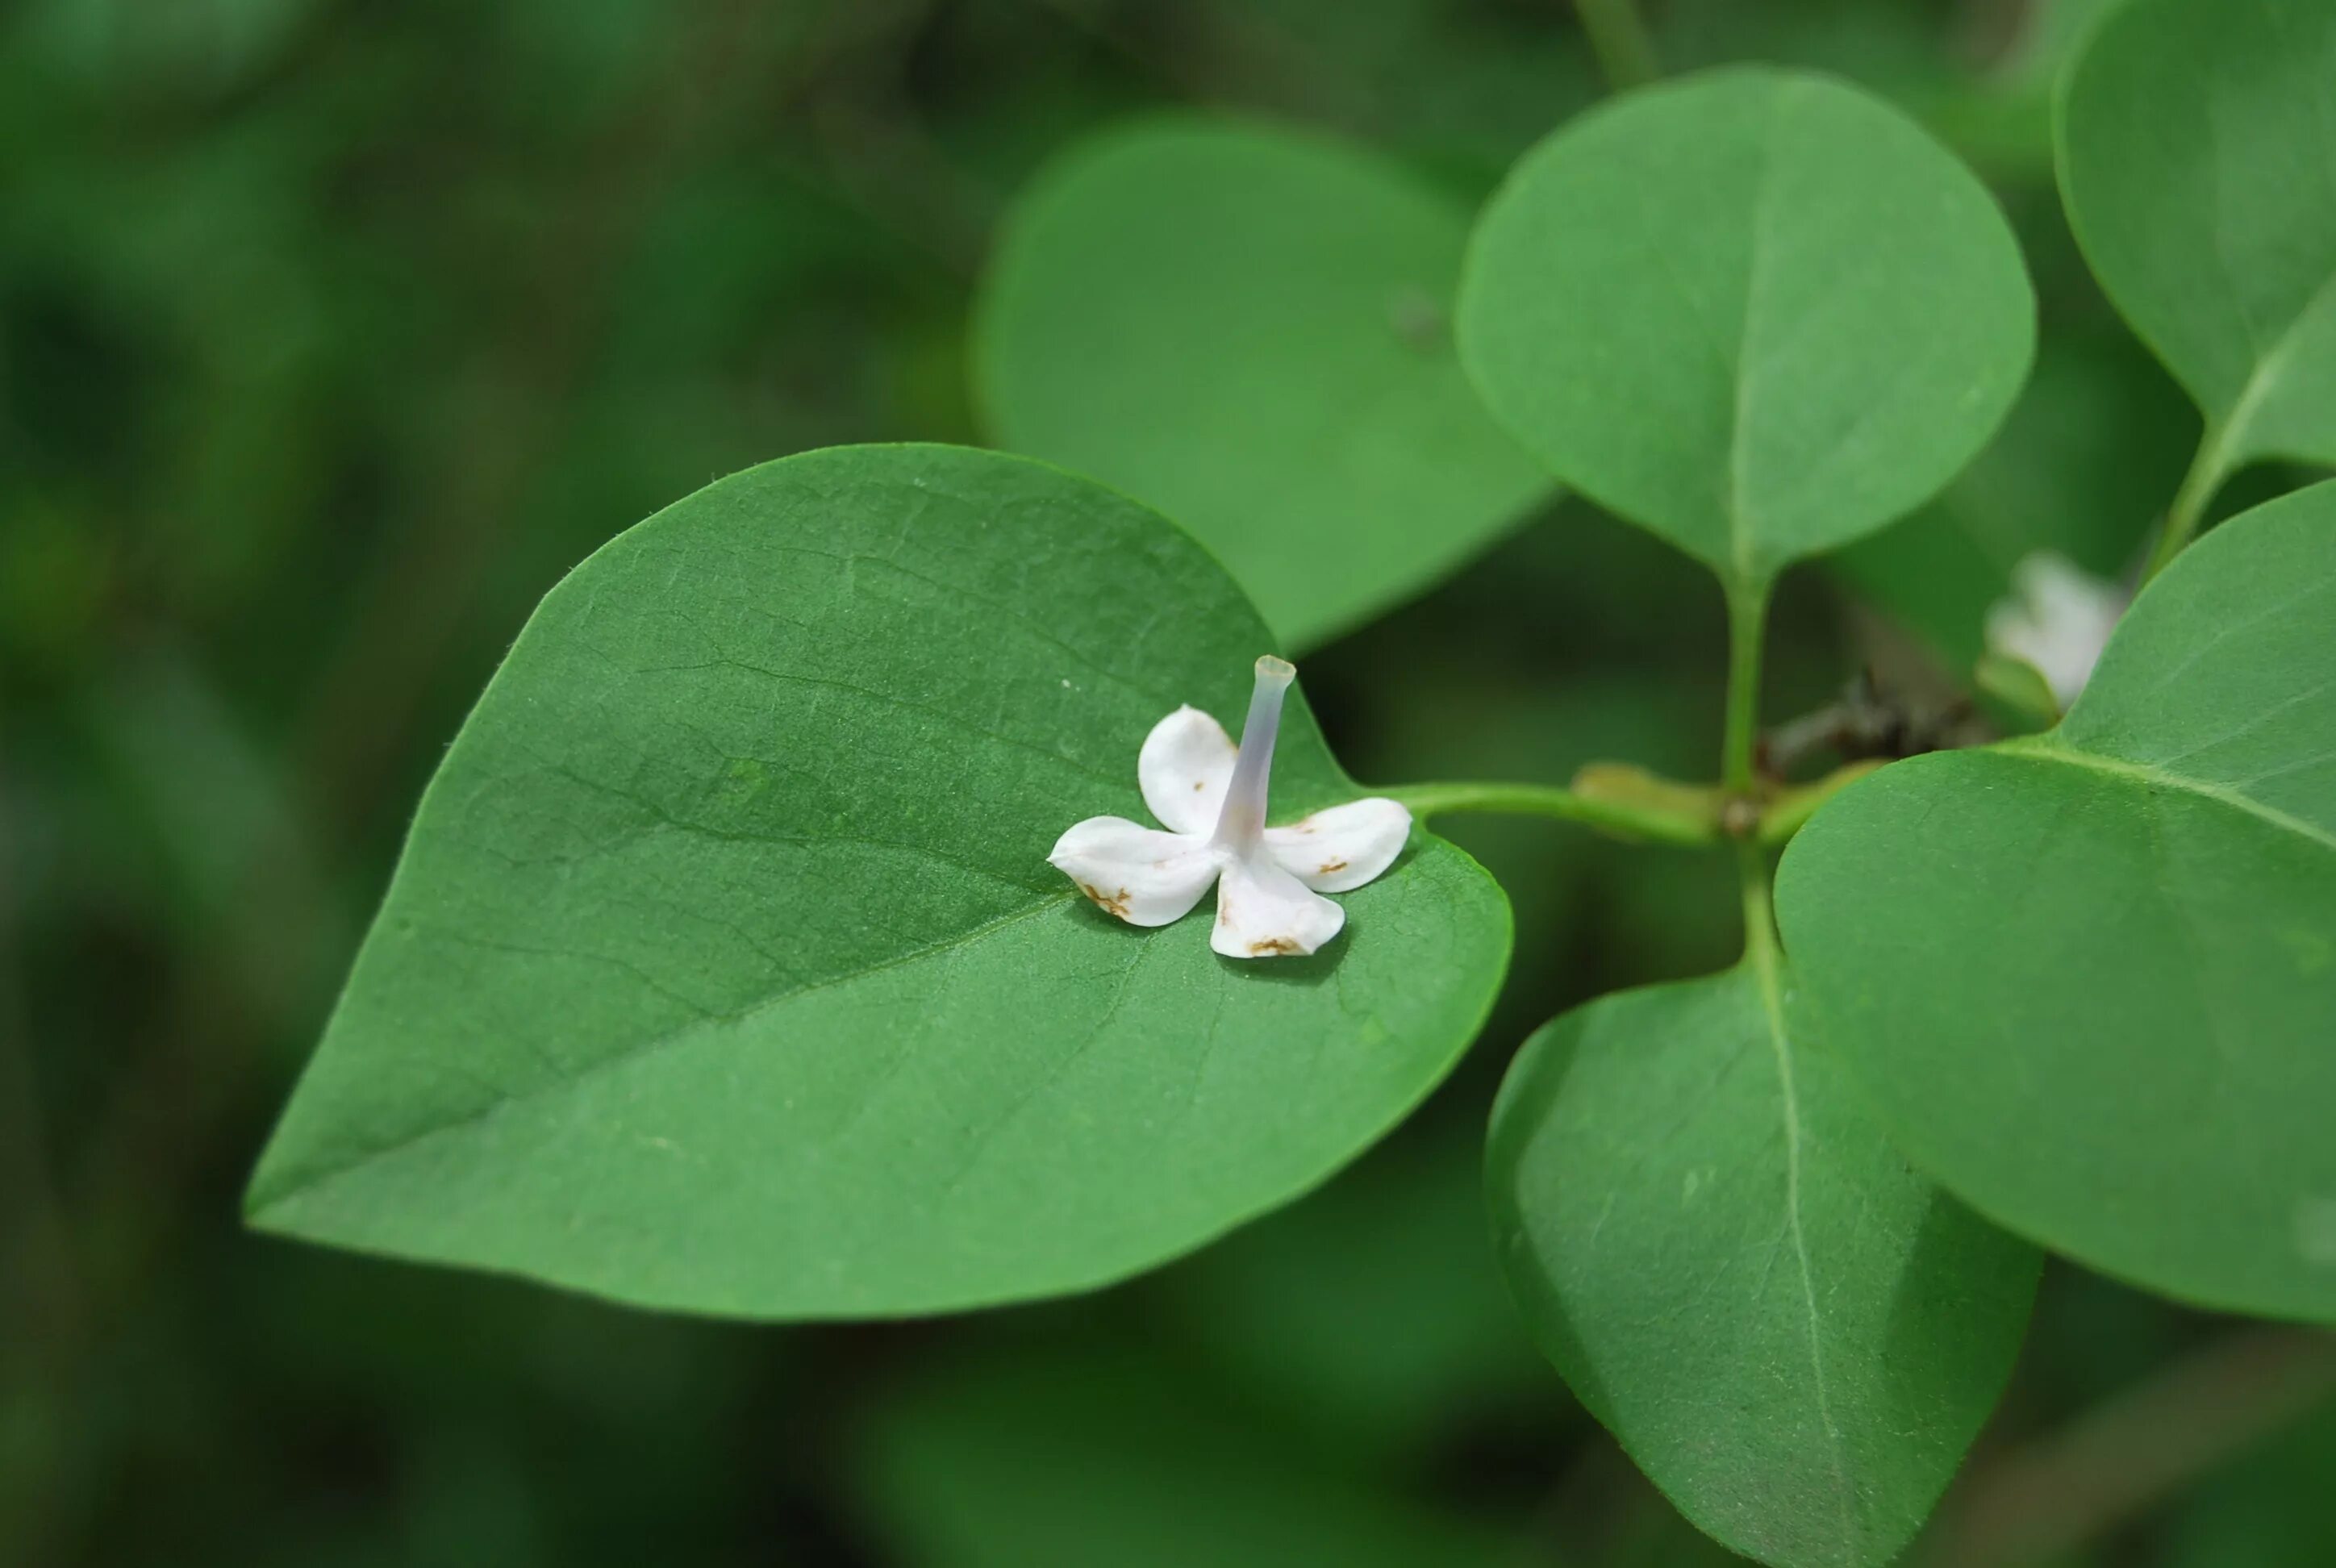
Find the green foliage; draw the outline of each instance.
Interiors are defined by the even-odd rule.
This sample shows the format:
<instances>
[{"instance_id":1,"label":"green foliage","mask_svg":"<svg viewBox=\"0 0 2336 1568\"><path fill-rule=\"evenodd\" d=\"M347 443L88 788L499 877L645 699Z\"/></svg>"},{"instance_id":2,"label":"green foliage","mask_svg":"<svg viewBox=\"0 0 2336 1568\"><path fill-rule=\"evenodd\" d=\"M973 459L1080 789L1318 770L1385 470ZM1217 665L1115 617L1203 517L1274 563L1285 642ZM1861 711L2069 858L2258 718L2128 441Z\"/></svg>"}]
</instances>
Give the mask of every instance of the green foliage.
<instances>
[{"instance_id":1,"label":"green foliage","mask_svg":"<svg viewBox=\"0 0 2336 1568\"><path fill-rule=\"evenodd\" d=\"M1985 443L2018 393L2033 346L2035 308L2015 241L1990 196L1972 176L1896 111L1826 77L1765 70L1729 70L1640 93L1582 116L1525 155L1480 220L1463 282L1459 331L1464 360L1492 408L1562 479L1742 582L1766 581L1784 562L1867 534L1930 497Z\"/></svg>"},{"instance_id":2,"label":"green foliage","mask_svg":"<svg viewBox=\"0 0 2336 1568\"><path fill-rule=\"evenodd\" d=\"M1978 1220L1910 1170L1868 1117L1833 1051L1813 1031L1780 959L1756 939L1754 956L1725 975L1612 995L1562 1018L1535 1034L1517 1057L1494 1115L1488 1182L1501 1254L1536 1337L1577 1393L1685 1515L1732 1549L1776 1565L1882 1564L1912 1539L1995 1402L2020 1342L2038 1267L2034 1252Z\"/></svg>"},{"instance_id":3,"label":"green foliage","mask_svg":"<svg viewBox=\"0 0 2336 1568\"><path fill-rule=\"evenodd\" d=\"M1029 461L939 447L832 449L764 466L706 489L608 544L546 598L458 739L423 803L402 864L321 1047L251 1187L262 1227L405 1256L519 1271L636 1302L756 1317L899 1314L1079 1290L1159 1262L1315 1184L1400 1117L1450 1066L1485 1013L1507 955L1508 913L1496 887L1462 853L1426 837L1386 877L1347 897L1348 932L1323 953L1260 969L1216 959L1198 921L1139 932L1098 915L1044 861L1063 827L1104 812L1139 816L1135 752L1152 723L1183 701L1231 715L1266 632L1216 564L1162 519L1093 484ZM1292 712L1276 763L1276 806L1291 816L1356 794L1303 713Z\"/></svg>"},{"instance_id":4,"label":"green foliage","mask_svg":"<svg viewBox=\"0 0 2336 1568\"><path fill-rule=\"evenodd\" d=\"M1292 647L1313 645L1433 583L1544 500L1548 482L1484 414L1459 373L1447 323L1467 227L1463 208L1405 171L1360 151L1291 131L1187 117L1099 134L1053 165L1019 201L1001 237L976 329L980 396L1001 443L1096 476L1163 510L1211 546Z\"/></svg>"},{"instance_id":5,"label":"green foliage","mask_svg":"<svg viewBox=\"0 0 2336 1568\"><path fill-rule=\"evenodd\" d=\"M1492 1563L1676 1568L1742 1548L1777 1562L2326 1566L2333 1340L2320 1329L2217 1322L2180 1301L2329 1320L2336 911L2329 501L2289 501L2182 557L2193 533L2336 459L2336 15L2326 0L1062 0L1002 5L384 6L287 0L32 0L0 21L0 1555L31 1563ZM1276 793L1283 815L1382 781L1437 818L1321 958L1234 970L1207 954L1205 918L1150 934L1104 923L1040 860L1067 822L1136 803L1135 742L1180 700L1233 717L1269 628L1311 647ZM2033 667L1987 651L1988 608L2037 550L2154 581L2067 722ZM1908 1544L2006 1378L2040 1242L2166 1297L2052 1261L1991 1435ZM326 1036L253 1189L265 1240L234 1225L234 1189L322 1026ZM909 1325L706 1320L892 1316L1080 1289L1174 1260L1105 1292ZM852 442L974 440L978 403L1005 438L1135 497L1017 459ZM1786 852L1787 960L1765 918L1761 859ZM2029 723L2052 735L1898 765Z\"/></svg>"},{"instance_id":6,"label":"green foliage","mask_svg":"<svg viewBox=\"0 0 2336 1568\"><path fill-rule=\"evenodd\" d=\"M2336 463L2336 10L2321 0L2261 0L2237 6L2207 0L2131 0L2105 19L2065 80L2058 112L2060 185L2071 223L2098 277L2117 307L2195 399L2209 421L2201 465L2205 487L2256 457L2282 456Z\"/></svg>"},{"instance_id":7,"label":"green foliage","mask_svg":"<svg viewBox=\"0 0 2336 1568\"><path fill-rule=\"evenodd\" d=\"M1786 854L1778 898L1786 934L1822 1021L1909 1157L1958 1194L2012 1229L2109 1271L2199 1303L2273 1315L2336 1320L2336 1144L2327 1125L2336 1076L2336 709L2328 645L2336 621L2336 485L2323 485L2246 513L2190 550L2144 592L2120 626L2086 691L2057 730L2035 739L1913 759L1853 788L1820 813Z\"/></svg>"}]
</instances>

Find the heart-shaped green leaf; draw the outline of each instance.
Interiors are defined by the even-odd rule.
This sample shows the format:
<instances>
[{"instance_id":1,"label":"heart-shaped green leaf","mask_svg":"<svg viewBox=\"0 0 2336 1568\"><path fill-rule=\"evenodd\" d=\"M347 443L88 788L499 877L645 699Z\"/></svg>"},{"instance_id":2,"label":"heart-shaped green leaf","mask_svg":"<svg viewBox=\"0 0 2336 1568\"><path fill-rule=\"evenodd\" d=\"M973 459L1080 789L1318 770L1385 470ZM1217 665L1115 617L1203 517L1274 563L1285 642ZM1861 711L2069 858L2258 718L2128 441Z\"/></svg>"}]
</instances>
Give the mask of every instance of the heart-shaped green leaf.
<instances>
[{"instance_id":1,"label":"heart-shaped green leaf","mask_svg":"<svg viewBox=\"0 0 2336 1568\"><path fill-rule=\"evenodd\" d=\"M1463 280L1459 333L1464 362L1495 413L1562 479L1742 582L1765 579L1785 562L1868 533L1930 497L1983 444L2017 394L2032 350L2034 304L2014 239L1980 181L1902 114L1850 86L1810 73L1734 68L1633 93L1580 118L1524 156L1479 221Z\"/></svg>"},{"instance_id":2,"label":"heart-shaped green leaf","mask_svg":"<svg viewBox=\"0 0 2336 1568\"><path fill-rule=\"evenodd\" d=\"M2058 112L2059 180L2069 219L2088 260L2112 300L2202 406L2210 432L2200 468L2206 483L2263 455L2336 463L2336 10L2322 0L2130 0L2102 23L2064 82Z\"/></svg>"},{"instance_id":3,"label":"heart-shaped green leaf","mask_svg":"<svg viewBox=\"0 0 2336 1568\"><path fill-rule=\"evenodd\" d=\"M1080 146L1043 174L1010 216L985 288L975 339L979 394L999 443L1095 475L1165 511L1218 553L1276 628L1295 646L1313 645L1434 582L1525 516L1551 491L1548 480L1482 410L1456 365L1446 323L1467 230L1465 209L1394 166L1338 144L1269 128L1183 117L1107 132Z\"/></svg>"},{"instance_id":4,"label":"heart-shaped green leaf","mask_svg":"<svg viewBox=\"0 0 2336 1568\"><path fill-rule=\"evenodd\" d=\"M1487 1179L1501 1253L1531 1328L1576 1393L1686 1516L1732 1550L1778 1565L1881 1565L1913 1536L2001 1390L2023 1334L2039 1265L2034 1251L1987 1225L1914 1174L1886 1143L1794 998L1782 959L1759 952L1725 975L1611 995L1555 1020L1533 1037L1512 1067L1494 1113Z\"/></svg>"},{"instance_id":5,"label":"heart-shaped green leaf","mask_svg":"<svg viewBox=\"0 0 2336 1568\"><path fill-rule=\"evenodd\" d=\"M1954 1193L2014 1230L2124 1278L2204 1304L2283 1316L2336 1320L2336 483L2257 508L2193 546L2144 591L2114 636L2089 685L2057 731L1990 748L1916 757L1853 787L1820 812L1786 853L1778 894L1785 931L1823 1023L1910 1157Z\"/></svg>"},{"instance_id":6,"label":"heart-shaped green leaf","mask_svg":"<svg viewBox=\"0 0 2336 1568\"><path fill-rule=\"evenodd\" d=\"M1347 897L1348 931L1313 958L1235 964L1210 952L1205 914L1150 932L1105 919L1045 862L1056 835L1089 814L1142 816L1134 759L1150 725L1184 701L1232 716L1269 635L1215 561L1160 517L1092 483L1029 461L939 446L824 450L747 471L686 499L606 546L546 597L425 794L402 862L326 1037L252 1184L251 1213L261 1227L407 1257L507 1270L639 1303L770 1318L911 1312L1073 1290L1153 1265L1312 1186L1403 1115L1450 1066L1483 1018L1506 959L1506 903L1473 861L1424 834L1388 874ZM1275 766L1277 815L1355 796L1302 707L1292 707Z\"/></svg>"}]
</instances>

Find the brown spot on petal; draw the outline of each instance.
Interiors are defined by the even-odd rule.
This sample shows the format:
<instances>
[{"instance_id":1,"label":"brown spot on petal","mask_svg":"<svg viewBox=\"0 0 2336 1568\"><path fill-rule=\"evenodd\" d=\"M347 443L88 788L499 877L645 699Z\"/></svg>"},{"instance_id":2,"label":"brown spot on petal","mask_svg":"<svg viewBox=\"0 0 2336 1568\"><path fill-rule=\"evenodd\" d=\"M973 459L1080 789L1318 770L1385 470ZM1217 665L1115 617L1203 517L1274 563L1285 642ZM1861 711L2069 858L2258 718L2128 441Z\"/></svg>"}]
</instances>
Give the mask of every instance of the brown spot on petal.
<instances>
[{"instance_id":1,"label":"brown spot on petal","mask_svg":"<svg viewBox=\"0 0 2336 1568\"><path fill-rule=\"evenodd\" d=\"M1205 790L1205 780L1195 781L1192 786L1194 792L1198 793Z\"/></svg>"},{"instance_id":2,"label":"brown spot on petal","mask_svg":"<svg viewBox=\"0 0 2336 1568\"><path fill-rule=\"evenodd\" d=\"M1318 875L1329 875L1340 872L1348 868L1349 862L1342 858L1323 863L1318 868Z\"/></svg>"},{"instance_id":3,"label":"brown spot on petal","mask_svg":"<svg viewBox=\"0 0 2336 1568\"><path fill-rule=\"evenodd\" d=\"M1253 956L1281 955L1297 955L1302 950L1292 939L1276 937L1251 942L1249 946L1249 951Z\"/></svg>"},{"instance_id":4,"label":"brown spot on petal","mask_svg":"<svg viewBox=\"0 0 2336 1568\"><path fill-rule=\"evenodd\" d=\"M1130 893L1124 886L1114 894L1106 895L1092 885L1081 881L1078 885L1081 891L1100 908L1117 918L1128 920Z\"/></svg>"}]
</instances>

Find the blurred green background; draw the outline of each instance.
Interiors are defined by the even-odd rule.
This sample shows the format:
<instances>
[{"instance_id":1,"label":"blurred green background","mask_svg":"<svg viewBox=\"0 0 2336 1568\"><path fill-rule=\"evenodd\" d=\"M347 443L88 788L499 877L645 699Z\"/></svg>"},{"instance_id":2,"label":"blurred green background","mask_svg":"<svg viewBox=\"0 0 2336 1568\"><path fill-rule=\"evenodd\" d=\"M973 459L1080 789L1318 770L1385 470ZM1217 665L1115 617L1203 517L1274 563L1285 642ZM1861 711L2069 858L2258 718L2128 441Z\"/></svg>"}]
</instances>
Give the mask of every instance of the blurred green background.
<instances>
[{"instance_id":1,"label":"blurred green background","mask_svg":"<svg viewBox=\"0 0 2336 1568\"><path fill-rule=\"evenodd\" d=\"M387 877L413 800L501 651L557 576L620 529L725 472L822 443L980 438L965 394L967 312L995 222L1034 169L1088 131L1161 105L1219 106L1346 135L1477 200L1518 151L1602 91L1565 0L23 0L0 13L0 1563L1670 1564L1726 1559L1674 1517L1523 1343L1491 1269L1476 1185L1483 1117L1514 1044L1554 1011L1610 989L1724 965L1738 940L1726 865L1691 853L1622 849L1545 823L1460 824L1518 906L1514 979L1472 1058L1415 1122L1323 1193L1158 1275L1087 1300L930 1322L774 1330L646 1316L501 1281L383 1264L243 1234L237 1195ZM2196 422L2085 278L2049 185L2050 69L2093 6L2007 0L1673 0L1647 9L1665 66L1762 58L1836 69L1905 104L1996 183L2026 242L2045 311L2037 388L1974 472L1920 517L1785 591L1767 701L1775 718L1819 707L1866 663L1908 698L1945 701L2010 561L2048 539L2100 571L2122 565L2180 472ZM2274 1333L2204 1319L2056 1266L2013 1391L1919 1555L2177 1567L2336 1563L2336 1433L2320 1367ZM1348 765L1363 778L1564 777L1600 755L1705 776L1716 755L1724 639L1718 589L1696 567L1583 505L1562 503L1436 593L1316 655L1308 685Z\"/></svg>"}]
</instances>

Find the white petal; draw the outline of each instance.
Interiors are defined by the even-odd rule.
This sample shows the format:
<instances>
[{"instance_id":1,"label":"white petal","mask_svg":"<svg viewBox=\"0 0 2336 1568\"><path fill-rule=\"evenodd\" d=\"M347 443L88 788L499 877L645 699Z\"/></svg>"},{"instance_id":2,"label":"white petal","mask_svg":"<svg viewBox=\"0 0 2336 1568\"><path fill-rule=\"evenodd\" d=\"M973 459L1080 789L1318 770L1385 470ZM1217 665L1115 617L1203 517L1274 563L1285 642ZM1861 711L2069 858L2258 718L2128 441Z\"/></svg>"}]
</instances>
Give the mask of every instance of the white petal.
<instances>
[{"instance_id":1,"label":"white petal","mask_svg":"<svg viewBox=\"0 0 2336 1568\"><path fill-rule=\"evenodd\" d=\"M1337 935L1344 924L1344 913L1338 905L1315 894L1267 856L1227 862L1219 887L1217 915L1210 943L1218 954L1241 959L1312 953Z\"/></svg>"},{"instance_id":2,"label":"white petal","mask_svg":"<svg viewBox=\"0 0 2336 1568\"><path fill-rule=\"evenodd\" d=\"M1155 927L1171 923L1191 911L1216 878L1220 861L1202 839L1153 830L1120 817L1100 816L1078 823L1060 836L1048 858L1094 902L1119 919L1136 926Z\"/></svg>"},{"instance_id":3,"label":"white petal","mask_svg":"<svg viewBox=\"0 0 2336 1568\"><path fill-rule=\"evenodd\" d=\"M2022 559L2012 571L2013 594L1991 606L1986 620L1986 640L1991 651L2027 661L2042 675L2065 710L2083 690L2127 601L2118 586L2093 579L2054 553L2037 551Z\"/></svg>"},{"instance_id":4,"label":"white petal","mask_svg":"<svg viewBox=\"0 0 2336 1568\"><path fill-rule=\"evenodd\" d=\"M2053 551L2037 551L2022 559L2011 573L2015 589L2046 625L2090 628L2115 622L2124 609L2127 598L2117 585L2093 577Z\"/></svg>"},{"instance_id":5,"label":"white petal","mask_svg":"<svg viewBox=\"0 0 2336 1568\"><path fill-rule=\"evenodd\" d=\"M1222 726L1212 716L1185 705L1155 725L1141 747L1138 765L1139 783L1146 804L1159 821L1173 833L1208 835L1214 828L1235 766L1236 747Z\"/></svg>"},{"instance_id":6,"label":"white petal","mask_svg":"<svg viewBox=\"0 0 2336 1568\"><path fill-rule=\"evenodd\" d=\"M1406 843L1412 815L1401 803L1383 797L1369 797L1316 813L1296 823L1265 830L1263 841L1275 860L1310 889L1322 892L1344 892L1368 883L1390 865Z\"/></svg>"}]
</instances>

